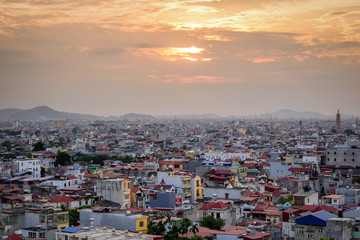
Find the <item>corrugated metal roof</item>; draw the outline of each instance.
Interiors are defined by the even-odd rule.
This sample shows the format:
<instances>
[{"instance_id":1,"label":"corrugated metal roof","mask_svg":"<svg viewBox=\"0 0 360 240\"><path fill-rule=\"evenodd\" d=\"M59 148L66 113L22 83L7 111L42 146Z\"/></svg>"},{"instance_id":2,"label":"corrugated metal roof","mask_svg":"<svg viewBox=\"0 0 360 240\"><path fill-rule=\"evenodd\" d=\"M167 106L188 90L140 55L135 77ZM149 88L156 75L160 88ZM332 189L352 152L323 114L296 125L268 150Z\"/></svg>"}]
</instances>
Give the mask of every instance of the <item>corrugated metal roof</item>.
<instances>
[{"instance_id":1,"label":"corrugated metal roof","mask_svg":"<svg viewBox=\"0 0 360 240\"><path fill-rule=\"evenodd\" d=\"M63 229L62 232L73 233L75 233L83 229L84 228L69 227L67 227Z\"/></svg>"}]
</instances>

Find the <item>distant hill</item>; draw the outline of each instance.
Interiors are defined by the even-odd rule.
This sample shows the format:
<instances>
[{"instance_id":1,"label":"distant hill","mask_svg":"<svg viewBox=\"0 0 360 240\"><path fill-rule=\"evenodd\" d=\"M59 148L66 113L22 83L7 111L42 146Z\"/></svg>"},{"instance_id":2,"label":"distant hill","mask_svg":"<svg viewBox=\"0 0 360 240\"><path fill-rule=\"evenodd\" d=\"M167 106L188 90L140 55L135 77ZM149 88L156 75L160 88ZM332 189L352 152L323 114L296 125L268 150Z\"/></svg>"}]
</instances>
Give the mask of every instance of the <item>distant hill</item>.
<instances>
[{"instance_id":1,"label":"distant hill","mask_svg":"<svg viewBox=\"0 0 360 240\"><path fill-rule=\"evenodd\" d=\"M155 120L155 117L151 115L144 114L128 113L130 114L126 114L120 117L120 119L124 119L133 121L134 120Z\"/></svg>"},{"instance_id":2,"label":"distant hill","mask_svg":"<svg viewBox=\"0 0 360 240\"><path fill-rule=\"evenodd\" d=\"M162 119L194 119L198 120L205 119L221 119L223 118L219 115L210 113L205 113L207 114L203 114L185 115L163 115L157 116L157 118Z\"/></svg>"},{"instance_id":3,"label":"distant hill","mask_svg":"<svg viewBox=\"0 0 360 240\"><path fill-rule=\"evenodd\" d=\"M26 110L20 109L8 109L0 110L0 121L12 121L16 120L25 121L36 121L53 120L58 119L56 120L75 119L97 119L101 117L93 115L73 113L64 112L60 112L50 108L47 106L40 106L30 109Z\"/></svg>"},{"instance_id":4,"label":"distant hill","mask_svg":"<svg viewBox=\"0 0 360 240\"><path fill-rule=\"evenodd\" d=\"M6 109L0 110L0 120L5 121L9 120L11 117L13 115L21 111L23 111L22 109L10 108L11 109Z\"/></svg>"},{"instance_id":5,"label":"distant hill","mask_svg":"<svg viewBox=\"0 0 360 240\"><path fill-rule=\"evenodd\" d=\"M273 113L254 115L248 116L246 117L262 118L267 119L265 118L282 119L329 119L330 117L326 115L321 114L316 112L308 111L296 111L288 109L283 109Z\"/></svg>"}]
</instances>

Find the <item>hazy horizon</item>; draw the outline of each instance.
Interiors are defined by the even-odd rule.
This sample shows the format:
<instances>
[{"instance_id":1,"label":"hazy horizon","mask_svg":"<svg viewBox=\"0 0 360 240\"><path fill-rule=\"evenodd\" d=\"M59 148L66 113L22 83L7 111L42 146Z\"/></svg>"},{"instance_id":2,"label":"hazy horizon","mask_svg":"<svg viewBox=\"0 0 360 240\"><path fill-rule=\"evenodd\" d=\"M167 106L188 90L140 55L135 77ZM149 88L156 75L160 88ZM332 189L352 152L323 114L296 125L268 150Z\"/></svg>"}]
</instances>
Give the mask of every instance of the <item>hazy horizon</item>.
<instances>
[{"instance_id":1,"label":"hazy horizon","mask_svg":"<svg viewBox=\"0 0 360 240\"><path fill-rule=\"evenodd\" d=\"M29 109L37 106L46 105L56 110L104 116L116 116L131 113L158 115L186 115L212 113L223 116L234 115L242 116L275 112L281 109L291 109L297 111L311 111L334 116L339 108L342 114L359 116L360 88L360 2L353 0L338 1L334 0L266 0L189 0L185 1L169 0L146 1L112 0L93 1L23 0L12 1L2 0L0 7L1 18L0 25L0 109L13 108Z\"/></svg>"}]
</instances>

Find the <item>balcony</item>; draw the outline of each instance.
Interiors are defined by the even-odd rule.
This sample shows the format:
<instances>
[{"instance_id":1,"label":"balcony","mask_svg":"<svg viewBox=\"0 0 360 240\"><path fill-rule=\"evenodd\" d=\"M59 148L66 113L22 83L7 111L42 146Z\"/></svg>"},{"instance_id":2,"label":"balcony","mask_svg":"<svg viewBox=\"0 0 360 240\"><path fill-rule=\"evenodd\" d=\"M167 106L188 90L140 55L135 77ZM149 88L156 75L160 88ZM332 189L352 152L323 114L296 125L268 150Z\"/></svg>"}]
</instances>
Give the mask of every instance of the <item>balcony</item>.
<instances>
[{"instance_id":1,"label":"balcony","mask_svg":"<svg viewBox=\"0 0 360 240\"><path fill-rule=\"evenodd\" d=\"M190 197L191 196L191 192L186 192L184 193L185 197Z\"/></svg>"},{"instance_id":2,"label":"balcony","mask_svg":"<svg viewBox=\"0 0 360 240\"><path fill-rule=\"evenodd\" d=\"M191 188L191 184L185 184L183 188L187 188L185 189Z\"/></svg>"}]
</instances>

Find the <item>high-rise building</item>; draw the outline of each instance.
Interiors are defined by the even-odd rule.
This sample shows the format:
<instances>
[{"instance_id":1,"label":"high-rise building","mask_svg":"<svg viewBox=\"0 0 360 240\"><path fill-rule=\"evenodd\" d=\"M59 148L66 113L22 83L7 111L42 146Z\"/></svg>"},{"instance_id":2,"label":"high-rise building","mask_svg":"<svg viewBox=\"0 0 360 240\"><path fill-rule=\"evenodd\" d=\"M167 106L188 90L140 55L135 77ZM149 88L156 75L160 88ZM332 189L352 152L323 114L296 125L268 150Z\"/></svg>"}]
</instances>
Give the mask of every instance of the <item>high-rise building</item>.
<instances>
[{"instance_id":1,"label":"high-rise building","mask_svg":"<svg viewBox=\"0 0 360 240\"><path fill-rule=\"evenodd\" d=\"M339 110L338 111L336 115L336 129L340 129L341 125L341 120Z\"/></svg>"}]
</instances>

